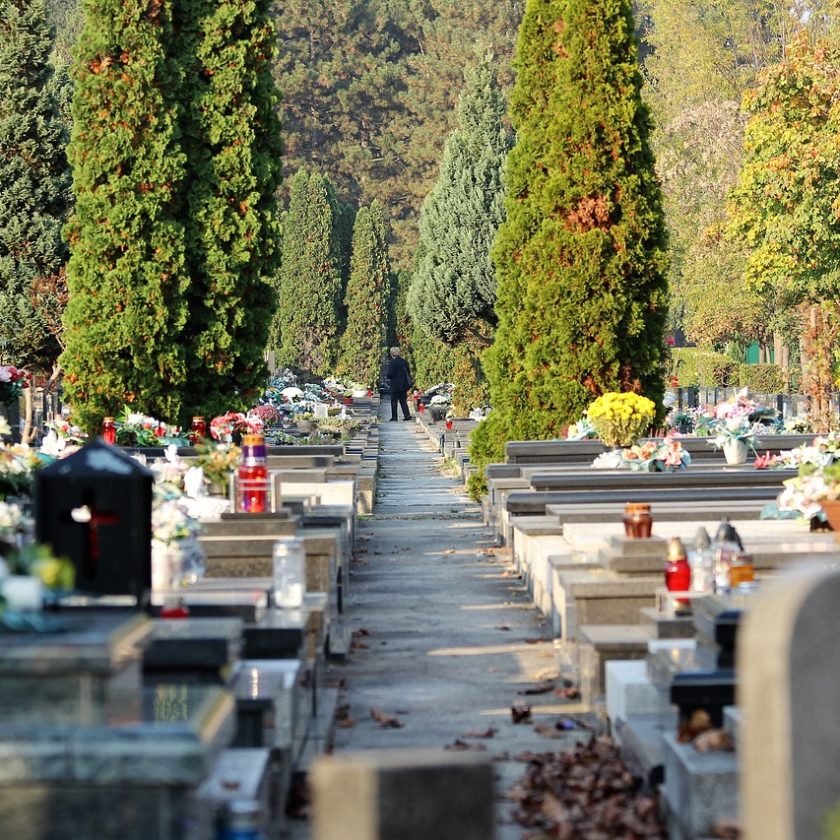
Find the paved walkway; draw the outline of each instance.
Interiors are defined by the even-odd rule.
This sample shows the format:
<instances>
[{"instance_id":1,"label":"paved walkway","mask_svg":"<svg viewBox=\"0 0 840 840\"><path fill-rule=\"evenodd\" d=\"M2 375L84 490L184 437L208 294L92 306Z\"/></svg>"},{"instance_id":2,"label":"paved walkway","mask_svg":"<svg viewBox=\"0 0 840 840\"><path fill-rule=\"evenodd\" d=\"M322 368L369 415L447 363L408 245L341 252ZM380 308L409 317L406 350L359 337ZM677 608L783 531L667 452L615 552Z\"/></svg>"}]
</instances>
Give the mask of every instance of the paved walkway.
<instances>
[{"instance_id":1,"label":"paved walkway","mask_svg":"<svg viewBox=\"0 0 840 840\"><path fill-rule=\"evenodd\" d=\"M460 744L491 753L497 773L497 840L518 840L525 832L510 820L511 805L502 798L523 772L524 765L513 757L525 751L564 750L586 732L562 732L555 724L579 708L555 694L554 687L561 688L550 633L508 565L493 547L490 533L481 522L479 507L464 496L457 480L439 474L439 456L416 422L381 422L380 465L374 517L358 522L357 559L352 567L346 617L357 642L347 665L331 666L331 676L344 679L341 701L349 718L338 725L335 735L335 752L388 748L443 747ZM511 705L524 702L532 707L532 723L512 724ZM397 718L402 728L384 728L371 713ZM494 737L476 737L492 728ZM543 694L525 694L536 689L547 689Z\"/></svg>"}]
</instances>

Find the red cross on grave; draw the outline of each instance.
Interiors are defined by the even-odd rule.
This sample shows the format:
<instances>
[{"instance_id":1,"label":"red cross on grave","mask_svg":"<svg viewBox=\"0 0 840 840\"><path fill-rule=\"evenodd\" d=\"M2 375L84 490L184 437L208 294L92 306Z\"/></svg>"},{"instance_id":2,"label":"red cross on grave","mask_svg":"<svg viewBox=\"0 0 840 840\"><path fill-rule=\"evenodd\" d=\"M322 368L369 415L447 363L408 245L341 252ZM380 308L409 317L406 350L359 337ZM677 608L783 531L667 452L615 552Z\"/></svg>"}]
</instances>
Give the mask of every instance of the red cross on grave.
<instances>
[{"instance_id":1,"label":"red cross on grave","mask_svg":"<svg viewBox=\"0 0 840 840\"><path fill-rule=\"evenodd\" d=\"M85 550L84 554L85 576L91 579L96 578L100 557L100 527L114 525L120 520L115 512L99 509L88 496L87 502L81 506L71 510L70 516L73 521L85 527Z\"/></svg>"}]
</instances>

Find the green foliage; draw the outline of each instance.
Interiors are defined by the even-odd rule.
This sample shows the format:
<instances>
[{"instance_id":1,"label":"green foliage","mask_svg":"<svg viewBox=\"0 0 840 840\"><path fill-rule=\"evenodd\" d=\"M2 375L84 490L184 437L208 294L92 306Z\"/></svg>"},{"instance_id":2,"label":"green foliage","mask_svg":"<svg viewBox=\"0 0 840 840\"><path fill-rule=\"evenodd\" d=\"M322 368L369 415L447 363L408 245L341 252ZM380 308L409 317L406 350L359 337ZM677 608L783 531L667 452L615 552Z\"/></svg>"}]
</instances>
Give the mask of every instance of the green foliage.
<instances>
[{"instance_id":1,"label":"green foliage","mask_svg":"<svg viewBox=\"0 0 840 840\"><path fill-rule=\"evenodd\" d=\"M463 80L464 67L475 63L477 52L491 51L496 57L495 69L503 85L510 80L510 62L515 31L522 13L522 0L454 2L450 0L285 0L277 15L278 37L283 46L276 64L276 76L283 90L283 119L287 166L292 173L303 166L330 173L340 193L359 205L369 205L376 197L382 201L394 228L396 261L407 267L416 243L417 213L435 178L444 140L454 123L455 108Z\"/></svg>"},{"instance_id":2,"label":"green foliage","mask_svg":"<svg viewBox=\"0 0 840 840\"><path fill-rule=\"evenodd\" d=\"M410 351L406 357L413 375L416 386L421 389L425 389L440 383L453 381L455 359L452 352L452 348L432 336L420 325L412 322L408 344Z\"/></svg>"},{"instance_id":3,"label":"green foliage","mask_svg":"<svg viewBox=\"0 0 840 840\"><path fill-rule=\"evenodd\" d=\"M500 325L485 364L490 384L493 430L483 441L498 447L485 454L501 459L503 440L554 437L581 415L592 398L607 391L638 390L659 404L662 396L665 353L663 333L667 316L666 241L659 188L648 143L650 120L640 96L641 82L629 0L529 0L517 48L517 80L511 99L511 117L518 139L507 160L507 219L502 225L493 250L499 278L497 307Z\"/></svg>"},{"instance_id":4,"label":"green foliage","mask_svg":"<svg viewBox=\"0 0 840 840\"><path fill-rule=\"evenodd\" d=\"M743 364L738 367L738 388L747 388L750 392L763 394L788 393L790 388L790 371L775 364Z\"/></svg>"},{"instance_id":5,"label":"green foliage","mask_svg":"<svg viewBox=\"0 0 840 840\"><path fill-rule=\"evenodd\" d=\"M479 359L484 342L477 340L471 340L457 345L454 349L454 361L452 373L452 381L455 387L453 392L452 409L456 417L467 417L470 411L476 408L482 408L489 403L489 397L486 379Z\"/></svg>"},{"instance_id":6,"label":"green foliage","mask_svg":"<svg viewBox=\"0 0 840 840\"><path fill-rule=\"evenodd\" d=\"M746 241L749 250L745 270L748 283L759 292L776 295L776 305L783 310L803 301L836 300L840 295L840 231L835 190L823 188L840 178L840 152L836 140L840 125L840 115L835 104L840 90L840 81L836 69L840 56L840 47L834 42L812 44L802 35L788 49L784 60L764 72L757 88L744 99L750 116L745 135L745 162L730 205L732 236Z\"/></svg>"},{"instance_id":7,"label":"green foliage","mask_svg":"<svg viewBox=\"0 0 840 840\"><path fill-rule=\"evenodd\" d=\"M736 384L739 365L730 357L724 354L695 348L678 348L672 350L673 367L681 387L730 387Z\"/></svg>"},{"instance_id":8,"label":"green foliage","mask_svg":"<svg viewBox=\"0 0 840 840\"><path fill-rule=\"evenodd\" d=\"M319 375L327 375L334 372L337 359L342 295L342 248L336 224L337 206L330 181L322 175L299 170L292 182L288 212L284 219L282 256L278 289L278 304L274 334L279 337L277 360L279 365L293 367Z\"/></svg>"},{"instance_id":9,"label":"green foliage","mask_svg":"<svg viewBox=\"0 0 840 840\"><path fill-rule=\"evenodd\" d=\"M33 284L46 277L58 275L68 255L60 234L70 205L70 172L64 149L66 140L60 112L55 76L49 60L54 35L47 23L44 0L0 0L0 361L48 372L60 350L41 311L30 300Z\"/></svg>"},{"instance_id":10,"label":"green foliage","mask_svg":"<svg viewBox=\"0 0 840 840\"><path fill-rule=\"evenodd\" d=\"M507 431L501 420L501 416L493 410L484 420L479 423L470 435L469 455L471 464L479 468L470 475L467 484L467 489L471 498L478 501L487 490L486 479L484 469L489 463L503 462L505 458L505 445L509 439Z\"/></svg>"},{"instance_id":11,"label":"green foliage","mask_svg":"<svg viewBox=\"0 0 840 840\"><path fill-rule=\"evenodd\" d=\"M276 194L280 181L280 129L277 111L279 97L270 72L276 34L269 13L271 0L185 0L176 7L177 41L168 45L183 67L178 99L181 110L181 136L187 171L184 221L190 281L187 298L189 315L182 337L188 348L188 375L183 391L184 415L201 414L211 416L250 405L266 379L263 354L273 313L274 293L270 280L280 264L279 222Z\"/></svg>"},{"instance_id":12,"label":"green foliage","mask_svg":"<svg viewBox=\"0 0 840 840\"><path fill-rule=\"evenodd\" d=\"M386 330L388 295L390 291L390 270L387 246L387 228L381 203L375 201L370 209L363 208L356 214L351 261L351 270L345 301L347 312L347 326L342 336L338 373L362 384L370 386L378 385Z\"/></svg>"},{"instance_id":13,"label":"green foliage","mask_svg":"<svg viewBox=\"0 0 840 840\"><path fill-rule=\"evenodd\" d=\"M65 316L65 386L76 415L90 430L125 403L136 410L172 421L193 413L211 415L225 408L244 407L264 379L262 355L274 297L267 279L277 267L278 239L275 192L279 183L279 126L275 112L277 97L270 72L273 38L266 0L243 4L229 0L187 0L175 6L116 0L85 0L85 25L76 52L71 158L78 206L67 228L72 254L67 273L70 299Z\"/></svg>"},{"instance_id":14,"label":"green foliage","mask_svg":"<svg viewBox=\"0 0 840 840\"><path fill-rule=\"evenodd\" d=\"M438 339L451 345L464 341L475 321L495 322L494 306L496 286L495 270L490 255L490 249L498 228L504 217L504 193L503 166L512 138L503 125L505 103L492 72L488 56L474 72L467 72L467 84L459 104L458 127L447 139L437 182L424 203L420 218L420 260L411 282L408 305L413 318Z\"/></svg>"},{"instance_id":15,"label":"green foliage","mask_svg":"<svg viewBox=\"0 0 840 840\"><path fill-rule=\"evenodd\" d=\"M744 119L738 107L743 94L755 81L758 71L778 60L793 20L787 6L767 0L695 0L643 0L640 10L646 23L644 38L648 48L643 70L651 83L644 88L657 125L653 140L658 172L661 178L669 232L671 315L674 327L683 327L693 341L715 347L737 336L738 340L765 339L760 330L769 326L751 317L756 311L736 261L730 260L731 243L722 243L718 230L726 216L726 196L737 179L742 160Z\"/></svg>"},{"instance_id":16,"label":"green foliage","mask_svg":"<svg viewBox=\"0 0 840 840\"><path fill-rule=\"evenodd\" d=\"M179 68L166 54L173 35L169 7L132 0L85 0L85 27L77 48L73 110L74 123L69 155L73 168L76 207L67 229L72 254L67 271L70 298L64 317L66 349L60 360L66 372L65 391L80 424L95 431L104 415L114 415L125 404L157 417L176 418L181 412L181 388L186 384L188 347L180 338L188 317L185 294L189 284L181 193L185 186L186 158L179 145L178 108L168 96L178 88Z\"/></svg>"}]
</instances>

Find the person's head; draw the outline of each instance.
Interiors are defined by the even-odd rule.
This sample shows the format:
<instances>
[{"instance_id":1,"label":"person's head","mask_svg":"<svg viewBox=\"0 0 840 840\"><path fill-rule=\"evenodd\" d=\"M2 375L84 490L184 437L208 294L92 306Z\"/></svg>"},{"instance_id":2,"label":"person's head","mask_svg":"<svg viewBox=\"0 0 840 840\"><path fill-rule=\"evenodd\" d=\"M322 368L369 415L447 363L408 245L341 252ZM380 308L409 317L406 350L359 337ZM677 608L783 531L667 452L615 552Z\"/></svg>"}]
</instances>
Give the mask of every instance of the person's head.
<instances>
[{"instance_id":1,"label":"person's head","mask_svg":"<svg viewBox=\"0 0 840 840\"><path fill-rule=\"evenodd\" d=\"M401 355L400 354L400 348L397 346L395 346L390 348L390 355L392 358L396 358Z\"/></svg>"}]
</instances>

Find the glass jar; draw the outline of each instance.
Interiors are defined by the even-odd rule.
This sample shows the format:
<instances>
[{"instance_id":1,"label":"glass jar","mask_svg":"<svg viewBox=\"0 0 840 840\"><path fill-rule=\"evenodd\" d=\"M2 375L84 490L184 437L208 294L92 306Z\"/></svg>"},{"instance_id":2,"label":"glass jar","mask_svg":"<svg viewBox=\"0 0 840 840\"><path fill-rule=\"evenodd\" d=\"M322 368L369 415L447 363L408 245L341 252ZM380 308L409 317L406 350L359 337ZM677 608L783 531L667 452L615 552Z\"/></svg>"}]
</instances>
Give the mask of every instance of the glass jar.
<instances>
[{"instance_id":1,"label":"glass jar","mask_svg":"<svg viewBox=\"0 0 840 840\"><path fill-rule=\"evenodd\" d=\"M259 802L252 800L233 800L228 803L223 814L216 837L220 840L262 840L263 836L260 827L262 810Z\"/></svg>"},{"instance_id":2,"label":"glass jar","mask_svg":"<svg viewBox=\"0 0 840 840\"><path fill-rule=\"evenodd\" d=\"M116 427L115 418L109 416L103 418L101 436L104 441L112 445L116 444L117 429Z\"/></svg>"},{"instance_id":3,"label":"glass jar","mask_svg":"<svg viewBox=\"0 0 840 840\"><path fill-rule=\"evenodd\" d=\"M306 588L305 567L305 547L302 539L295 537L278 539L273 546L273 586L275 606L282 608L298 608L302 606Z\"/></svg>"},{"instance_id":4,"label":"glass jar","mask_svg":"<svg viewBox=\"0 0 840 840\"><path fill-rule=\"evenodd\" d=\"M265 440L262 435L251 434L243 436L241 460L237 475L238 479L239 508L242 512L253 513L263 513L267 511L268 491L268 479L267 460Z\"/></svg>"},{"instance_id":5,"label":"glass jar","mask_svg":"<svg viewBox=\"0 0 840 840\"><path fill-rule=\"evenodd\" d=\"M652 530L652 517L650 504L644 503L626 503L623 519L626 537L634 539L650 538Z\"/></svg>"},{"instance_id":6,"label":"glass jar","mask_svg":"<svg viewBox=\"0 0 840 840\"><path fill-rule=\"evenodd\" d=\"M696 534L693 548L688 555L691 572L691 590L697 592L712 592L714 588L715 555L708 532L701 525Z\"/></svg>"},{"instance_id":7,"label":"glass jar","mask_svg":"<svg viewBox=\"0 0 840 840\"><path fill-rule=\"evenodd\" d=\"M205 418L202 416L196 416L192 417L191 430L188 437L191 445L194 445L198 442L207 437L207 428Z\"/></svg>"},{"instance_id":8,"label":"glass jar","mask_svg":"<svg viewBox=\"0 0 840 840\"><path fill-rule=\"evenodd\" d=\"M754 566L752 556L744 553L739 552L733 554L729 569L729 588L734 589L745 583L752 583L754 580Z\"/></svg>"}]
</instances>

